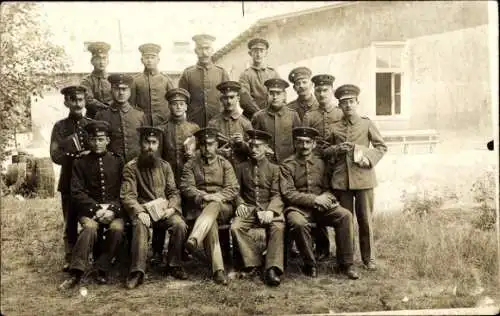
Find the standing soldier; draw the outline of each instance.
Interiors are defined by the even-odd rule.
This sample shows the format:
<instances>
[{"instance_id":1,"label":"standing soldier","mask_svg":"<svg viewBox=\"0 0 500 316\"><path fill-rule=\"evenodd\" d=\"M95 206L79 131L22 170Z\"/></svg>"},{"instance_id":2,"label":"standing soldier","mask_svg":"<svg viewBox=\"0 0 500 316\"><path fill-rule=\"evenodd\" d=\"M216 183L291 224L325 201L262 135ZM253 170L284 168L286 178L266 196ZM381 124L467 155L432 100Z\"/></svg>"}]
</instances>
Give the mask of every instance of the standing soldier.
<instances>
[{"instance_id":1,"label":"standing soldier","mask_svg":"<svg viewBox=\"0 0 500 316\"><path fill-rule=\"evenodd\" d=\"M286 107L286 88L290 86L284 79L269 79L264 83L268 90L269 104L266 109L261 110L255 114L252 121L253 128L267 132L272 135L272 139L271 143L274 154L272 160L274 162L280 163L285 159L292 155L294 150L293 146L292 129L296 127L300 126L300 119L297 112Z\"/></svg>"},{"instance_id":2,"label":"standing soldier","mask_svg":"<svg viewBox=\"0 0 500 316\"><path fill-rule=\"evenodd\" d=\"M214 280L217 284L227 285L227 280L224 270L224 264L219 240L218 223L228 223L233 215L233 203L239 191L239 185L233 168L230 162L216 153L218 145L217 137L219 132L213 128L208 127L195 133L198 145L200 149L200 154L196 156L185 164L180 185L180 189L185 199L186 204L186 220L194 223L192 231L186 243L186 248L191 254L197 249L199 244L203 244L207 255L210 259Z\"/></svg>"},{"instance_id":3,"label":"standing soldier","mask_svg":"<svg viewBox=\"0 0 500 316\"><path fill-rule=\"evenodd\" d=\"M221 93L220 99L223 106L223 111L212 119L208 124L209 127L213 127L221 132L223 136L227 137L226 149L220 149L219 153L231 162L235 166L247 158L248 154L248 146L243 139L246 138L246 131L251 130L252 126L251 122L245 117L239 103L240 99L240 95L239 94L241 87L239 83L234 81L225 81L216 86Z\"/></svg>"},{"instance_id":4,"label":"standing soldier","mask_svg":"<svg viewBox=\"0 0 500 316\"><path fill-rule=\"evenodd\" d=\"M330 136L335 122L339 121L343 115L342 110L336 106L334 98L333 84L335 77L327 74L321 74L313 77L311 80L314 84L314 92L319 104L319 108L313 111L306 113L303 120L304 126L308 126L317 129L320 133L319 137L323 140L325 140Z\"/></svg>"},{"instance_id":5,"label":"standing soldier","mask_svg":"<svg viewBox=\"0 0 500 316\"><path fill-rule=\"evenodd\" d=\"M212 45L215 37L204 34L196 35L192 38L196 45L195 52L198 58L198 63L185 69L180 78L178 86L188 91L191 96L191 103L188 105L187 116L188 121L194 122L201 128L205 128L210 120L216 115L221 112L221 107L219 101L219 93L216 88L218 84L224 81L229 81L229 75L226 70L212 62L213 49Z\"/></svg>"},{"instance_id":6,"label":"standing soldier","mask_svg":"<svg viewBox=\"0 0 500 316\"><path fill-rule=\"evenodd\" d=\"M61 92L64 96L64 105L69 108L69 113L68 117L56 122L52 130L50 148L50 155L53 162L61 166L58 189L61 193L62 208L63 212L65 227L64 233L65 255L65 263L63 271L67 272L71 261L71 255L72 249L77 239L77 235L78 221L75 209L72 205L70 186L73 160L89 152L85 150L86 138L86 133L84 128L91 120L83 116L83 110L85 106L85 96L86 88L82 86L69 86L62 89Z\"/></svg>"},{"instance_id":7,"label":"standing soldier","mask_svg":"<svg viewBox=\"0 0 500 316\"><path fill-rule=\"evenodd\" d=\"M236 200L236 216L231 225L231 231L233 239L238 246L247 273L253 274L257 267L261 266L262 262L259 246L249 231L253 228L265 227L267 236L267 252L265 258L265 281L268 285L275 286L280 284L280 276L283 272L284 256L284 232L285 226L283 212L283 204L279 187L280 171L278 166L268 161L266 157L266 148L272 137L269 133L257 130L250 130L246 132L249 137L250 155L251 159L240 164L236 169L237 178L240 185L240 193Z\"/></svg>"},{"instance_id":8,"label":"standing soldier","mask_svg":"<svg viewBox=\"0 0 500 316\"><path fill-rule=\"evenodd\" d=\"M109 64L108 53L110 49L110 45L103 42L95 42L89 44L88 49L92 54L91 63L93 65L94 69L91 74L82 79L81 84L83 86L87 89L86 100L86 117L93 119L97 112L108 107L112 100L111 89L111 85L107 79L106 68Z\"/></svg>"},{"instance_id":9,"label":"standing soldier","mask_svg":"<svg viewBox=\"0 0 500 316\"><path fill-rule=\"evenodd\" d=\"M337 262L339 271L345 274L351 279L358 279L359 277L353 266L353 235L352 214L338 204L337 200L329 188L329 173L323 160L313 153L316 143L315 139L318 135L318 130L306 127L300 127L293 130L293 135L295 143L295 155L288 158L282 163L280 186L283 198L287 206L285 210L286 219L290 227L290 233L296 244L304 260L303 273L312 277L317 277L317 267L312 245L311 227L310 223L319 221L328 226L332 226L335 228L337 252Z\"/></svg>"},{"instance_id":10,"label":"standing soldier","mask_svg":"<svg viewBox=\"0 0 500 316\"><path fill-rule=\"evenodd\" d=\"M380 133L374 123L368 118L357 114L356 109L359 104L358 97L360 90L357 86L349 84L339 87L335 92L335 96L339 101L339 106L343 112L344 118L334 123L332 135L329 140L332 145L324 150L324 156L333 158L333 174L331 180L331 186L341 205L352 212L355 204L355 213L359 228L359 237L361 256L366 269L375 271L376 267L374 256L372 222L374 199L373 188L377 185L374 167L386 152L387 148Z\"/></svg>"},{"instance_id":11,"label":"standing soldier","mask_svg":"<svg viewBox=\"0 0 500 316\"><path fill-rule=\"evenodd\" d=\"M156 126L168 120L170 113L167 101L165 97L167 91L174 88L174 84L169 76L159 72L158 65L160 60L159 53L161 50L161 46L156 44L148 43L139 46L139 50L142 54L141 61L144 66L144 72L134 76L134 82L131 88L131 92L130 103L134 106L139 107L145 114L148 124Z\"/></svg>"},{"instance_id":12,"label":"standing soldier","mask_svg":"<svg viewBox=\"0 0 500 316\"><path fill-rule=\"evenodd\" d=\"M265 108L267 104L267 90L264 84L266 80L280 77L275 69L266 65L265 60L268 54L269 44L267 40L260 38L254 38L248 42L249 55L252 57L252 65L244 71L240 76L239 81L242 87L241 98L241 107L243 108L245 116L251 119L254 114L260 110Z\"/></svg>"},{"instance_id":13,"label":"standing soldier","mask_svg":"<svg viewBox=\"0 0 500 316\"><path fill-rule=\"evenodd\" d=\"M125 165L123 173L123 179L120 196L124 208L132 222L131 268L126 284L127 288L132 289L141 284L144 279L148 249L149 230L153 218L148 212L144 204L150 202L159 202L162 198L159 207L165 210L159 214L159 220L153 224L170 230L171 234L169 245L167 263L167 271L176 278L186 280L187 276L182 266L182 249L187 231L187 227L182 216L181 199L175 181L174 174L168 162L158 157L156 153L159 149L160 140L162 136L162 130L155 127L144 126L137 129L140 135L141 152L139 156Z\"/></svg>"},{"instance_id":14,"label":"standing soldier","mask_svg":"<svg viewBox=\"0 0 500 316\"><path fill-rule=\"evenodd\" d=\"M88 258L95 244L104 241L105 247L95 262L98 270L97 282L101 284L109 283L107 274L111 268L112 259L121 242L124 230L124 224L120 203L120 192L121 176L123 165L122 160L116 154L106 151L109 143L109 123L102 121L92 121L84 127L89 136L90 153L80 159L76 160L73 166L71 185L71 193L75 207L78 211L79 221L83 228L73 249L72 258L70 269L71 277L61 284L61 289L71 288L78 284L88 265ZM107 228L105 241L98 237L99 226Z\"/></svg>"},{"instance_id":15,"label":"standing soldier","mask_svg":"<svg viewBox=\"0 0 500 316\"><path fill-rule=\"evenodd\" d=\"M291 102L286 105L290 108L294 110L298 113L301 120L302 120L306 112L312 111L318 108L318 103L313 93L311 78L312 73L310 69L306 67L297 67L290 72L288 79L293 84L293 88L296 92L298 96L297 99Z\"/></svg>"},{"instance_id":16,"label":"standing soldier","mask_svg":"<svg viewBox=\"0 0 500 316\"><path fill-rule=\"evenodd\" d=\"M163 137L162 158L169 163L175 175L176 184L180 185L181 176L184 162L191 158L191 153L185 150L185 142L188 138L193 137L194 133L199 130L199 126L194 123L187 121L186 116L187 104L189 104L190 97L189 92L181 88L175 88L168 91L165 97L169 103L170 111L170 117L166 124L159 126L163 131ZM162 255L166 233L165 229L154 227L152 241L153 255L152 264L160 263L164 259Z\"/></svg>"},{"instance_id":17,"label":"standing soldier","mask_svg":"<svg viewBox=\"0 0 500 316\"><path fill-rule=\"evenodd\" d=\"M111 133L109 150L121 156L125 163L138 156L140 150L139 145L139 137L136 128L144 124L144 113L132 107L129 102L130 93L130 87L133 83L133 79L130 75L122 74L114 74L107 77L112 86L112 90L113 100L109 108L96 114L96 120L100 120L107 121L111 126Z\"/></svg>"}]
</instances>

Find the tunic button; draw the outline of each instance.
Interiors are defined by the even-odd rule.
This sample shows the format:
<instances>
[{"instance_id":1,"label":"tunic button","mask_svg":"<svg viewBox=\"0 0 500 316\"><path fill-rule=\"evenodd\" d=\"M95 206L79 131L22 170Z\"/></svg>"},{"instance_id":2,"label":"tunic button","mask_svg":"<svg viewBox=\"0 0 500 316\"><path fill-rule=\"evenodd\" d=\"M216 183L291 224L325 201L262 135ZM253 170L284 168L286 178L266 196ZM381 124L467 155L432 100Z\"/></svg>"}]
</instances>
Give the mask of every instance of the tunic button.
<instances>
[{"instance_id":1,"label":"tunic button","mask_svg":"<svg viewBox=\"0 0 500 316\"><path fill-rule=\"evenodd\" d=\"M103 189L101 190L105 190L105 186L100 187Z\"/></svg>"}]
</instances>

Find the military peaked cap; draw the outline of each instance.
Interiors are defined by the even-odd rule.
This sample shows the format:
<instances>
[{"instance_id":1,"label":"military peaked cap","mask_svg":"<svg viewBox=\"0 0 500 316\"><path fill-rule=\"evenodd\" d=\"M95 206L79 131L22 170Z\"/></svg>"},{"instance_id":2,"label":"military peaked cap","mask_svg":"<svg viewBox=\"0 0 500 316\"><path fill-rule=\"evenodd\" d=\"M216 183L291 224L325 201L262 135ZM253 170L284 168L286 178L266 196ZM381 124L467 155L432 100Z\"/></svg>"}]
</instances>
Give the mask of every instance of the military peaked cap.
<instances>
[{"instance_id":1,"label":"military peaked cap","mask_svg":"<svg viewBox=\"0 0 500 316\"><path fill-rule=\"evenodd\" d=\"M118 85L123 84L130 86L131 86L134 80L133 77L127 74L112 74L108 76L108 81L114 86Z\"/></svg>"},{"instance_id":2,"label":"military peaked cap","mask_svg":"<svg viewBox=\"0 0 500 316\"><path fill-rule=\"evenodd\" d=\"M202 129L201 129L194 133L194 135L199 143L201 143L213 141L217 140L217 138L219 134L220 133L218 129L211 127L207 127Z\"/></svg>"},{"instance_id":3,"label":"military peaked cap","mask_svg":"<svg viewBox=\"0 0 500 316\"><path fill-rule=\"evenodd\" d=\"M151 126L141 126L136 129L139 133L141 138L152 136L155 137L160 138L163 132L164 131L160 128Z\"/></svg>"},{"instance_id":4,"label":"military peaked cap","mask_svg":"<svg viewBox=\"0 0 500 316\"><path fill-rule=\"evenodd\" d=\"M289 87L289 83L284 80L280 78L273 78L265 81L264 84L267 88L267 89L276 88L282 89L284 90Z\"/></svg>"},{"instance_id":5,"label":"military peaked cap","mask_svg":"<svg viewBox=\"0 0 500 316\"><path fill-rule=\"evenodd\" d=\"M350 84L346 84L341 86L337 88L334 94L337 99L340 100L347 99L355 97L358 97L360 93L360 88L354 85Z\"/></svg>"},{"instance_id":6,"label":"military peaked cap","mask_svg":"<svg viewBox=\"0 0 500 316\"><path fill-rule=\"evenodd\" d=\"M217 85L216 88L222 93L226 93L231 91L235 92L239 92L241 88L241 86L239 82L233 81L224 81Z\"/></svg>"},{"instance_id":7,"label":"military peaked cap","mask_svg":"<svg viewBox=\"0 0 500 316\"><path fill-rule=\"evenodd\" d=\"M192 37L192 39L195 43L199 45L207 43L211 43L215 41L216 38L214 36L206 34L197 34Z\"/></svg>"},{"instance_id":8,"label":"military peaked cap","mask_svg":"<svg viewBox=\"0 0 500 316\"><path fill-rule=\"evenodd\" d=\"M264 141L268 143L272 140L272 135L264 131L253 129L251 129L246 132L249 138L249 142L251 140L260 140Z\"/></svg>"},{"instance_id":9,"label":"military peaked cap","mask_svg":"<svg viewBox=\"0 0 500 316\"><path fill-rule=\"evenodd\" d=\"M139 46L139 50L141 53L142 54L159 54L159 53L161 50L161 46L157 44L151 43L147 43Z\"/></svg>"},{"instance_id":10,"label":"military peaked cap","mask_svg":"<svg viewBox=\"0 0 500 316\"><path fill-rule=\"evenodd\" d=\"M102 42L91 42L93 43L89 43L88 48L87 46L88 51L92 53L92 55L104 54L108 54L109 51L111 47L108 43Z\"/></svg>"},{"instance_id":11,"label":"military peaked cap","mask_svg":"<svg viewBox=\"0 0 500 316\"><path fill-rule=\"evenodd\" d=\"M84 93L88 90L83 86L79 85L71 85L73 86L68 86L61 89L61 94L65 95L74 95L77 93Z\"/></svg>"},{"instance_id":12,"label":"military peaked cap","mask_svg":"<svg viewBox=\"0 0 500 316\"><path fill-rule=\"evenodd\" d=\"M254 38L250 40L247 45L248 49L251 49L255 47L259 47L267 49L269 48L269 42L266 40L262 38Z\"/></svg>"},{"instance_id":13,"label":"military peaked cap","mask_svg":"<svg viewBox=\"0 0 500 316\"><path fill-rule=\"evenodd\" d=\"M84 128L87 133L91 136L97 136L98 133L104 133L108 136L110 129L110 124L106 121L96 120L92 120L94 121L89 122Z\"/></svg>"},{"instance_id":14,"label":"military peaked cap","mask_svg":"<svg viewBox=\"0 0 500 316\"><path fill-rule=\"evenodd\" d=\"M335 81L335 77L331 75L325 74L319 74L321 75L316 75L311 78L311 81L316 85L314 86L324 85L328 85L332 86L334 81Z\"/></svg>"},{"instance_id":15,"label":"military peaked cap","mask_svg":"<svg viewBox=\"0 0 500 316\"><path fill-rule=\"evenodd\" d=\"M298 80L303 78L307 78L308 79L311 77L312 73L312 72L309 68L305 67L296 67L298 68L294 68L289 74L288 78L290 82L294 83Z\"/></svg>"},{"instance_id":16,"label":"military peaked cap","mask_svg":"<svg viewBox=\"0 0 500 316\"><path fill-rule=\"evenodd\" d=\"M164 97L168 100L166 101L180 100L187 101L185 102L189 103L190 97L190 93L186 90L182 88L172 88L174 89L169 89Z\"/></svg>"},{"instance_id":17,"label":"military peaked cap","mask_svg":"<svg viewBox=\"0 0 500 316\"><path fill-rule=\"evenodd\" d=\"M313 128L309 127L297 127L292 130L292 132L293 138L302 137L307 137L315 139L319 136L319 131Z\"/></svg>"}]
</instances>

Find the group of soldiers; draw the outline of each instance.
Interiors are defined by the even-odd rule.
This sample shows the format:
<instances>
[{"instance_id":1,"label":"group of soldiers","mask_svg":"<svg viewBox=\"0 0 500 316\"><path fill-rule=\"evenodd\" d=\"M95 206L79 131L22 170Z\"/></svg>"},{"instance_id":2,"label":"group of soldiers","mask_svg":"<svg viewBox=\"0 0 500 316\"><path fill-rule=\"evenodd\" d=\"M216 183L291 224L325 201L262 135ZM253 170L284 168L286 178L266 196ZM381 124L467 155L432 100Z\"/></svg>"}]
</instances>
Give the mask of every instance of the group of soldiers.
<instances>
[{"instance_id":1,"label":"group of soldiers","mask_svg":"<svg viewBox=\"0 0 500 316\"><path fill-rule=\"evenodd\" d=\"M94 244L101 243L99 256L94 258L98 283L107 283L110 269L128 222L131 228L130 251L131 264L125 286L131 290L143 282L146 271L149 242L152 238L153 259L166 262L166 270L175 278L188 279L183 265L185 254L192 254L202 247L210 261L214 282L227 285L223 254L232 236L233 250L239 258L242 275L255 275L262 271L265 284L279 286L284 270L288 236L301 257L303 274L317 277L317 261L329 254L328 226L335 230L337 271L357 280L359 276L353 264L354 247L353 224L354 214L358 221L361 258L366 270L375 270L372 224L373 192L376 182L374 168L387 149L378 130L371 120L356 113L360 88L350 84L333 89L334 76L326 74L315 75L306 67L293 68L288 78L297 94L297 99L287 104L286 91L290 84L264 62L270 46L264 38L254 38L247 43L252 65L241 74L239 81L231 81L227 72L212 62L214 36L202 34L193 37L198 63L184 70L176 88L168 76L158 71L160 45L146 44L139 46L145 71L135 76L124 74L106 75L110 45L99 41L88 46L94 71L79 84L61 89L69 115L55 124L52 133L50 151L52 160L61 166L59 185L65 222L65 271L70 273L60 288L67 289L77 285L88 267ZM265 256L250 230L261 227L267 232ZM219 225L230 225L228 236L219 235ZM168 251L163 254L167 230L168 234ZM83 228L78 235L78 222Z\"/></svg>"}]
</instances>

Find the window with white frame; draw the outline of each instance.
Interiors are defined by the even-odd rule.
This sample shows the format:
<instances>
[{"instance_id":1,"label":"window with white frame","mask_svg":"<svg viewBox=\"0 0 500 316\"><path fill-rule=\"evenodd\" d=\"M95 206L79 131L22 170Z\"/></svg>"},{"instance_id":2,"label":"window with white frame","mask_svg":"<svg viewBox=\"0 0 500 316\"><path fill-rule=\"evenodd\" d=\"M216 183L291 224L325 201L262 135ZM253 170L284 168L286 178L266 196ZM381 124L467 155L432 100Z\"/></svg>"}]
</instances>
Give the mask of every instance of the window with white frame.
<instances>
[{"instance_id":1,"label":"window with white frame","mask_svg":"<svg viewBox=\"0 0 500 316\"><path fill-rule=\"evenodd\" d=\"M373 43L375 53L376 63L376 81L375 85L376 89L376 116L397 116L402 114L402 100L401 96L403 72L402 69L402 61L403 57L404 43L400 42L386 42L382 43Z\"/></svg>"}]
</instances>

